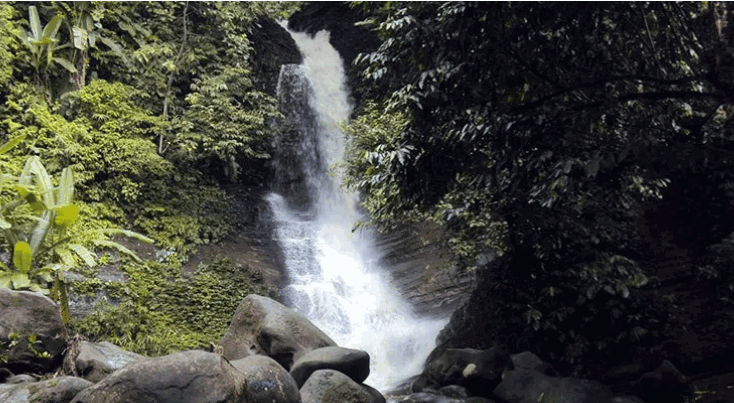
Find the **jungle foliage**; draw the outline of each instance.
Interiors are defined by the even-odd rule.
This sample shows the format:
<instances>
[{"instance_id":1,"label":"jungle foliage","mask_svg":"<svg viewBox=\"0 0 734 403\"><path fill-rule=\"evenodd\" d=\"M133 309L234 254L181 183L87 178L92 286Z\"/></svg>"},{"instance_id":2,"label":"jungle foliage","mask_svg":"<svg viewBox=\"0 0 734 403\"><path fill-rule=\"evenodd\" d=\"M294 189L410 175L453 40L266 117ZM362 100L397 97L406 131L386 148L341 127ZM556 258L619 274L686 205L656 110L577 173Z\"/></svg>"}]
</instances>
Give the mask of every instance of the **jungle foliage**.
<instances>
[{"instance_id":1,"label":"jungle foliage","mask_svg":"<svg viewBox=\"0 0 734 403\"><path fill-rule=\"evenodd\" d=\"M715 244L734 229L726 211L732 208L734 137L734 16L727 3L670 3L408 2L356 4L372 16L363 23L373 28L383 42L376 52L360 55L356 61L364 70L364 90L375 101L364 108L348 130L352 143L345 169L348 185L364 193L363 203L373 224L385 231L412 219L432 219L446 225L449 243L468 269L481 268L493 254L510 262L482 275L495 277L488 285L492 306L487 308L487 329L477 337L510 344L514 351L529 348L574 365L591 356L611 357L632 347L648 348L667 330L664 303L644 300L640 290L654 285L654 273L644 265L648 253L641 245L639 225L646 212L663 202L670 184L693 187L716 206L699 225L717 227L709 242ZM715 178L702 185L693 178Z\"/></svg>"},{"instance_id":2,"label":"jungle foliage","mask_svg":"<svg viewBox=\"0 0 734 403\"><path fill-rule=\"evenodd\" d=\"M220 240L233 229L232 197L224 190L228 182L248 182L248 175L261 176L279 115L275 99L253 87L248 34L259 17L282 18L299 4L174 2L8 2L0 4L0 141L7 145L0 154L2 234L2 287L51 289L56 272L74 271L86 280L70 282L73 293L94 295L104 288L120 306L103 309L98 315L129 315L144 322L154 317L155 326L133 329L118 328L124 321L95 322L93 317L78 326L90 337L106 338L151 354L215 340L222 325L196 317L182 318L181 305L227 318L233 301L222 307L211 294L217 291L235 298L243 296L222 290L222 284L241 290L266 292L243 284L231 285L220 272L196 275L192 283L181 282L181 264L198 245ZM116 235L132 235L143 241L149 238L167 257L159 261L141 261L124 246L114 242ZM98 266L122 266L130 282L127 291L95 278ZM201 304L189 303L181 293L207 296ZM143 286L137 277L159 279ZM158 295L151 291L154 286L171 292ZM37 179L30 182L28 163ZM44 222L46 231L34 231ZM233 276L245 283L253 279ZM219 262L216 267L236 268ZM170 302L178 311L165 308ZM63 270L48 271L63 264Z\"/></svg>"}]
</instances>

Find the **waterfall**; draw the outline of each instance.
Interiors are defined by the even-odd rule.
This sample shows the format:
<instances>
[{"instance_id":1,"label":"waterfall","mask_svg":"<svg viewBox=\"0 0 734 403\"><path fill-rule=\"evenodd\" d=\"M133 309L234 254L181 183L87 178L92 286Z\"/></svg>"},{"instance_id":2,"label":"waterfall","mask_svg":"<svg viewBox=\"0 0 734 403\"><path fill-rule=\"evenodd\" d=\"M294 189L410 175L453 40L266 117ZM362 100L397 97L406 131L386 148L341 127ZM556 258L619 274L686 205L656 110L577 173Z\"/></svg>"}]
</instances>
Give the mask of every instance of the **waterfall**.
<instances>
[{"instance_id":1,"label":"waterfall","mask_svg":"<svg viewBox=\"0 0 734 403\"><path fill-rule=\"evenodd\" d=\"M281 110L293 125L275 143L276 154L274 158L276 177L273 192L266 197L273 212L276 237L282 249L290 284L282 291L287 304L313 322L341 346L366 350L371 356L371 371L366 383L384 392L421 371L423 362L434 346L436 336L447 320L424 319L417 317L392 283L389 275L379 266L380 256L375 246L374 234L367 230L353 231L354 223L363 218L358 209L358 195L340 188L341 177L332 167L343 158L345 138L338 125L347 121L351 110L342 60L336 50L329 44L329 32L321 31L314 36L290 32L304 57L302 65L283 65L278 85L278 96Z\"/></svg>"}]
</instances>

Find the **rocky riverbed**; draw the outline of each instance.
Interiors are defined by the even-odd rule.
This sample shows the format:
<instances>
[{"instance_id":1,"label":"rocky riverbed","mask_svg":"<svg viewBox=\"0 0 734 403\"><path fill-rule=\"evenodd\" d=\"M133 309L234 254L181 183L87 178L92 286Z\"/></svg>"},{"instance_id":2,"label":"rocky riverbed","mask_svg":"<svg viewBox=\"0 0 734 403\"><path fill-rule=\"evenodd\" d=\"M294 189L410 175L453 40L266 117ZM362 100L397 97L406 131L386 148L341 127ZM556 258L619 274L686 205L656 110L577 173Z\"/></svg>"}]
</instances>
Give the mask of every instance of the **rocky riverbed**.
<instances>
[{"instance_id":1,"label":"rocky riverbed","mask_svg":"<svg viewBox=\"0 0 734 403\"><path fill-rule=\"evenodd\" d=\"M0 371L0 401L7 403L126 403L139 402L162 403L214 402L251 403L377 403L385 401L419 403L533 403L541 401L564 402L635 403L643 401L633 395L617 396L603 385L587 380L558 376L554 370L531 352L512 354L501 345L482 351L468 348L437 349L431 355L422 374L394 390L378 391L363 383L370 373L370 357L367 352L341 347L304 317L270 298L254 295L246 297L233 315L229 329L212 351L191 350L158 357L146 357L125 351L111 343L96 343L68 338L56 303L39 293L0 289L0 341L3 346ZM687 387L686 380L670 362L664 362L660 367L641 376L638 382L640 392L656 397L674 397Z\"/></svg>"}]
</instances>

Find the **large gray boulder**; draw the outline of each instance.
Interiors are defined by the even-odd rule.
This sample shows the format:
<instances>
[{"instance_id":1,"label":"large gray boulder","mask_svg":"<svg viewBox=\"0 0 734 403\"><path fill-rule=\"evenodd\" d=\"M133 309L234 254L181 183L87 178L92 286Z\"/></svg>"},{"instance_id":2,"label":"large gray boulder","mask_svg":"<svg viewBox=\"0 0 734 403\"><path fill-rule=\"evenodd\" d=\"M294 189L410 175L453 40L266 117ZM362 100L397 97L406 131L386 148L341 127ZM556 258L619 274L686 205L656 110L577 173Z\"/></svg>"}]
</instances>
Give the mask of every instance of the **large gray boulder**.
<instances>
[{"instance_id":1,"label":"large gray boulder","mask_svg":"<svg viewBox=\"0 0 734 403\"><path fill-rule=\"evenodd\" d=\"M302 356L299 360L294 363L290 373L300 388L304 384L311 374L317 370L324 369L332 369L340 372L348 376L357 383L361 383L369 376L370 368L370 357L368 353L362 350L352 349L340 347L325 347L313 350Z\"/></svg>"},{"instance_id":2,"label":"large gray boulder","mask_svg":"<svg viewBox=\"0 0 734 403\"><path fill-rule=\"evenodd\" d=\"M514 368L509 352L505 346L497 346L487 350L479 350L467 348L461 349L446 349L428 362L422 375L426 379L427 385L434 385L439 387L449 385L458 385L466 387L469 391L475 395L488 397L499 382L504 371Z\"/></svg>"},{"instance_id":3,"label":"large gray boulder","mask_svg":"<svg viewBox=\"0 0 734 403\"><path fill-rule=\"evenodd\" d=\"M609 403L613 402L611 393L602 385L592 381L573 378L550 377L536 370L518 369L506 373L494 392L495 397L507 403L525 403L550 402L577 403Z\"/></svg>"},{"instance_id":4,"label":"large gray boulder","mask_svg":"<svg viewBox=\"0 0 734 403\"><path fill-rule=\"evenodd\" d=\"M543 361L535 354L529 351L525 351L520 353L511 355L511 359L516 369L529 369L536 370L550 376L556 376L558 375L551 365Z\"/></svg>"},{"instance_id":5,"label":"large gray boulder","mask_svg":"<svg viewBox=\"0 0 734 403\"><path fill-rule=\"evenodd\" d=\"M14 375L6 379L5 383L12 384L28 383L37 382L38 380L37 378L31 375L27 374L21 374L19 375Z\"/></svg>"},{"instance_id":6,"label":"large gray boulder","mask_svg":"<svg viewBox=\"0 0 734 403\"><path fill-rule=\"evenodd\" d=\"M442 395L426 392L420 392L418 393L414 393L400 400L401 403L463 403L465 399L444 396Z\"/></svg>"},{"instance_id":7,"label":"large gray boulder","mask_svg":"<svg viewBox=\"0 0 734 403\"><path fill-rule=\"evenodd\" d=\"M203 351L185 351L165 356L145 359L131 363L113 373L95 385L83 391L75 397L72 403L241 403L248 402L244 375L220 355Z\"/></svg>"},{"instance_id":8,"label":"large gray boulder","mask_svg":"<svg viewBox=\"0 0 734 403\"><path fill-rule=\"evenodd\" d=\"M100 381L110 374L130 363L138 361L145 358L144 356L131 352L126 351L118 346L108 342L103 342L95 343L84 341L78 343L75 349L77 353L70 357L72 362L75 373L85 379L95 383Z\"/></svg>"},{"instance_id":9,"label":"large gray boulder","mask_svg":"<svg viewBox=\"0 0 734 403\"><path fill-rule=\"evenodd\" d=\"M48 372L61 360L63 352L67 345L65 328L58 307L51 299L39 293L26 291L16 291L0 288L0 362L4 362L1 366L9 368L13 373L32 372L37 373Z\"/></svg>"},{"instance_id":10,"label":"large gray boulder","mask_svg":"<svg viewBox=\"0 0 734 403\"><path fill-rule=\"evenodd\" d=\"M11 384L0 384L0 402L7 403L68 403L79 393L83 390L93 385L93 383L77 377L61 377L38 382Z\"/></svg>"},{"instance_id":11,"label":"large gray boulder","mask_svg":"<svg viewBox=\"0 0 734 403\"><path fill-rule=\"evenodd\" d=\"M336 346L335 342L306 318L283 305L267 297L251 294L244 298L237 309L231 321L230 326L219 343L226 358L232 361L251 355L262 354L273 358L287 370L291 369L293 363L310 351L320 347Z\"/></svg>"},{"instance_id":12,"label":"large gray boulder","mask_svg":"<svg viewBox=\"0 0 734 403\"><path fill-rule=\"evenodd\" d=\"M234 367L244 374L247 384L246 388L249 398L248 403L301 403L301 398L298 385L287 371L279 364L271 358L263 355L254 355L230 362Z\"/></svg>"},{"instance_id":13,"label":"large gray boulder","mask_svg":"<svg viewBox=\"0 0 734 403\"><path fill-rule=\"evenodd\" d=\"M300 390L303 403L385 403L385 398L372 388L358 384L347 376L337 371L331 370L318 370L311 375Z\"/></svg>"},{"instance_id":14,"label":"large gray boulder","mask_svg":"<svg viewBox=\"0 0 734 403\"><path fill-rule=\"evenodd\" d=\"M682 396L688 388L688 380L669 360L663 360L662 364L652 371L642 374L637 382L637 387L640 394L644 400L663 400L672 402L679 401L683 401Z\"/></svg>"}]
</instances>

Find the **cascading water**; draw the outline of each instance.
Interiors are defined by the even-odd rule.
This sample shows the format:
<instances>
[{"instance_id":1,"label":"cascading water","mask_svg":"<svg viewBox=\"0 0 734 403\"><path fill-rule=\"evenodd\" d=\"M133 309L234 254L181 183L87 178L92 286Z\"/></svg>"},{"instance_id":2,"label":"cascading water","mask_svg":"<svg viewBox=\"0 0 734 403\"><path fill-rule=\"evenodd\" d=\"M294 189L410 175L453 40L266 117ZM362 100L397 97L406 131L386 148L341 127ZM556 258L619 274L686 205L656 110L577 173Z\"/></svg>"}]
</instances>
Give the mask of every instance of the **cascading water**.
<instances>
[{"instance_id":1,"label":"cascading water","mask_svg":"<svg viewBox=\"0 0 734 403\"><path fill-rule=\"evenodd\" d=\"M373 234L367 230L352 232L354 224L362 218L357 208L358 196L339 187L340 177L330 169L343 158L345 138L338 125L347 121L350 111L341 57L329 43L329 32L321 31L312 37L304 33L291 33L304 57L302 65L284 65L277 85L281 110L295 126L276 142L276 190L268 196L276 227L276 235L283 252L290 283L283 291L288 304L313 322L341 346L365 350L371 355L371 373L366 382L380 390L385 391L421 371L421 365L434 346L435 336L447 321L418 318L379 265L380 256L376 250Z\"/></svg>"}]
</instances>

